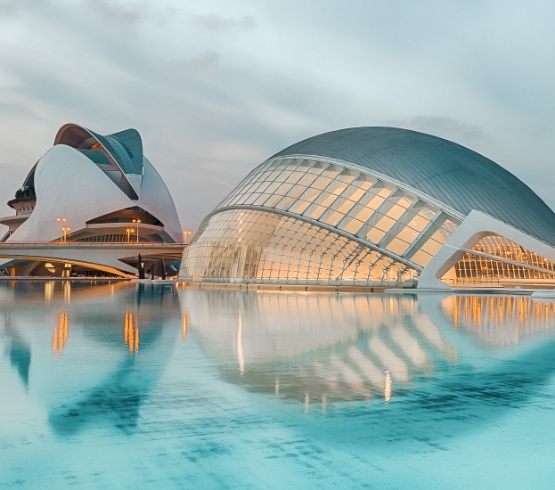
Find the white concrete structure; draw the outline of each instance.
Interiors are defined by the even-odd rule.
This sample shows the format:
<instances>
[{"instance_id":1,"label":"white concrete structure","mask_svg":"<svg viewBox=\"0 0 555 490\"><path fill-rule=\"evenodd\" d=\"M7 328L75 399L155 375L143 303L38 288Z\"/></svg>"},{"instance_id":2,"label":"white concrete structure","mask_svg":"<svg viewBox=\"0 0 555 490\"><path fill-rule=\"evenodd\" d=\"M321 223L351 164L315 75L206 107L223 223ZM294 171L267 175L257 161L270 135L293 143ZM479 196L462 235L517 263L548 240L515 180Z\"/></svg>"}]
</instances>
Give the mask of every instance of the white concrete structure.
<instances>
[{"instance_id":1,"label":"white concrete structure","mask_svg":"<svg viewBox=\"0 0 555 490\"><path fill-rule=\"evenodd\" d=\"M126 259L136 260L140 253L143 261L150 262L163 259L171 260L180 258L184 248L184 244L174 243L113 243L61 242L4 242L0 247L0 254L5 258L9 257L13 259L27 261L40 261L46 263L46 269L53 269L52 274L61 275L62 271L77 266L105 272L111 275L126 277L135 275L137 269L124 261Z\"/></svg>"},{"instance_id":2,"label":"white concrete structure","mask_svg":"<svg viewBox=\"0 0 555 490\"><path fill-rule=\"evenodd\" d=\"M73 242L101 242L182 243L182 232L174 203L164 182L147 158L143 155L141 138L135 130L127 130L113 135L103 136L76 125L64 125L57 134L54 146L42 157L31 171L15 198L8 203L16 211L16 215L0 218L0 223L10 228L3 242L42 242L66 240ZM23 273L42 274L40 264L18 264ZM127 265L121 271L129 272Z\"/></svg>"},{"instance_id":3,"label":"white concrete structure","mask_svg":"<svg viewBox=\"0 0 555 490\"><path fill-rule=\"evenodd\" d=\"M191 244L185 251L179 278L186 282L337 286L446 288L463 286L514 287L555 287L555 214L528 186L494 162L464 147L434 136L396 128L351 128L319 135L293 145L260 164L205 218Z\"/></svg>"}]
</instances>

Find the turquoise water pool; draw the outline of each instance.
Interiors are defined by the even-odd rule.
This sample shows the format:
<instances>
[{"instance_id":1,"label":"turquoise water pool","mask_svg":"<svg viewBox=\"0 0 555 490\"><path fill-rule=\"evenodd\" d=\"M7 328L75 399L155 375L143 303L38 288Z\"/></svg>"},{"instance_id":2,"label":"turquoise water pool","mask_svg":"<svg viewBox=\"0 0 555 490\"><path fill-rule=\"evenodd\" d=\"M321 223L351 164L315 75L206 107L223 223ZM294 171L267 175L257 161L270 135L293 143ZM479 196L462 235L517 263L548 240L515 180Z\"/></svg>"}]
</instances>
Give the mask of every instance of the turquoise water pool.
<instances>
[{"instance_id":1,"label":"turquoise water pool","mask_svg":"<svg viewBox=\"0 0 555 490\"><path fill-rule=\"evenodd\" d=\"M216 290L178 289L171 285L6 281L0 283L0 488L530 488L552 488L555 475L551 457L555 450L555 304L533 301L530 297L474 295L259 294Z\"/></svg>"}]
</instances>

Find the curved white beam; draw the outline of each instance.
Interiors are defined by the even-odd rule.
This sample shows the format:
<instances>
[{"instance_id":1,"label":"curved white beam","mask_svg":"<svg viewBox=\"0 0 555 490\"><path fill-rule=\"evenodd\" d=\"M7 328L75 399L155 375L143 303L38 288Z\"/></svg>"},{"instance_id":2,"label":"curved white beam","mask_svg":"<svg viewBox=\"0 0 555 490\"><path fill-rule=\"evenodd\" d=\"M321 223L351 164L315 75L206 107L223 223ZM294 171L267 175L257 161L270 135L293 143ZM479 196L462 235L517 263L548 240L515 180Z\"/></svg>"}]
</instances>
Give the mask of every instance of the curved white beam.
<instances>
[{"instance_id":1,"label":"curved white beam","mask_svg":"<svg viewBox=\"0 0 555 490\"><path fill-rule=\"evenodd\" d=\"M463 257L465 253L483 238L488 235L497 234L505 237L555 263L555 247L525 233L480 211L473 210L455 231L422 271L417 288L422 289L452 289L448 285L441 281L441 277Z\"/></svg>"}]
</instances>

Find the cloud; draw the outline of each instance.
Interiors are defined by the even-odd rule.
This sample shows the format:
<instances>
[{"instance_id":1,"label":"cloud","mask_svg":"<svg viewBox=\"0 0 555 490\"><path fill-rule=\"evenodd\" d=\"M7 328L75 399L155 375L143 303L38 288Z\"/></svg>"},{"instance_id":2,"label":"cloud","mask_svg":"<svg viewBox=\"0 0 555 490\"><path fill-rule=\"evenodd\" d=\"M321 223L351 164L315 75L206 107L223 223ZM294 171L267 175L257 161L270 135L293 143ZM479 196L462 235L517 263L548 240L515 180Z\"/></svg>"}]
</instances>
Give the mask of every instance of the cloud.
<instances>
[{"instance_id":1,"label":"cloud","mask_svg":"<svg viewBox=\"0 0 555 490\"><path fill-rule=\"evenodd\" d=\"M0 199L8 200L36 159L48 149L59 126L73 121L105 134L134 126L142 134L146 153L167 182L185 227L192 228L255 166L279 150L312 135L344 127L371 125L401 126L451 139L492 158L533 186L550 204L555 205L543 177L551 171L555 149L551 134L555 69L551 61L554 51L549 20L555 10L547 1L525 7L501 2L441 2L437 0L374 2L352 0L347 7L330 0L268 2L208 0L177 1L96 0L0 1L0 160L11 163L3 172Z\"/></svg>"},{"instance_id":2,"label":"cloud","mask_svg":"<svg viewBox=\"0 0 555 490\"><path fill-rule=\"evenodd\" d=\"M240 18L224 18L214 14L209 14L205 15L195 15L194 17L197 23L202 27L210 31L219 32L226 32L236 30L249 30L255 28L256 24L254 20L251 16L244 16Z\"/></svg>"}]
</instances>

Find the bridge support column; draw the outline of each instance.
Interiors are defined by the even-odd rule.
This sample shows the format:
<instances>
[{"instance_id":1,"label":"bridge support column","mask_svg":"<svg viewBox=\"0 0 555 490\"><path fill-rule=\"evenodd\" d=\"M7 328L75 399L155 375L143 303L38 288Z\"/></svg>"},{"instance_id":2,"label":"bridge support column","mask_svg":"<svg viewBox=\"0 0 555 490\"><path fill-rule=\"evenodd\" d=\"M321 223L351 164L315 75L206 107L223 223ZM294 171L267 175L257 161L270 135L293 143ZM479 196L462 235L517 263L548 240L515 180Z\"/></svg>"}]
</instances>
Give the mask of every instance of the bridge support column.
<instances>
[{"instance_id":1,"label":"bridge support column","mask_svg":"<svg viewBox=\"0 0 555 490\"><path fill-rule=\"evenodd\" d=\"M17 275L16 272L16 267L14 266L9 266L8 268L9 274L10 276L15 277Z\"/></svg>"}]
</instances>

